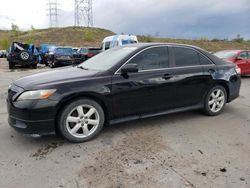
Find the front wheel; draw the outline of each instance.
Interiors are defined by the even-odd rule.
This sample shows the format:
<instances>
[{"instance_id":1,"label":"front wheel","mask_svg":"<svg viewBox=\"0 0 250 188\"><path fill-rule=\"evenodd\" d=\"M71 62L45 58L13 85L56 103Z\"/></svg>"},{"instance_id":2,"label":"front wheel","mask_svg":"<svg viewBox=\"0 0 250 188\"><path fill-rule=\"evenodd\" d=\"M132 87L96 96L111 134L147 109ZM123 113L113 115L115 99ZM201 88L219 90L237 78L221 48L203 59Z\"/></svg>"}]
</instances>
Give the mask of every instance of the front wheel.
<instances>
[{"instance_id":1,"label":"front wheel","mask_svg":"<svg viewBox=\"0 0 250 188\"><path fill-rule=\"evenodd\" d=\"M224 87L218 85L218 86L213 87L208 93L205 99L204 110L205 114L209 115L210 116L215 116L220 114L223 110L225 106L227 99L227 95L226 91Z\"/></svg>"},{"instance_id":2,"label":"front wheel","mask_svg":"<svg viewBox=\"0 0 250 188\"><path fill-rule=\"evenodd\" d=\"M105 118L103 110L101 106L96 102L92 100L88 99L79 99L72 102L65 107L60 114L58 120L58 129L61 135L65 138L71 142L73 142L77 143L87 141L91 139L97 135L101 130L103 127Z\"/></svg>"}]
</instances>

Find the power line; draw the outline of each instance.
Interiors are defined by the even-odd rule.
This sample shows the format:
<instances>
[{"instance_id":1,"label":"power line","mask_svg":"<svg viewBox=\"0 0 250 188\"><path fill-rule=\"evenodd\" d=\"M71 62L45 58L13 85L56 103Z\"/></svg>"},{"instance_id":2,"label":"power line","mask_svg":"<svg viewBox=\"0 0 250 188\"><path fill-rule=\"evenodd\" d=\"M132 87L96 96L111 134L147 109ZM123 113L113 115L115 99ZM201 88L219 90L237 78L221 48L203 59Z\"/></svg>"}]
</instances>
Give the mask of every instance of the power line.
<instances>
[{"instance_id":1,"label":"power line","mask_svg":"<svg viewBox=\"0 0 250 188\"><path fill-rule=\"evenodd\" d=\"M49 23L50 27L58 27L58 5L57 0L49 0L49 3L47 4L48 6L48 10L47 8L49 19Z\"/></svg>"},{"instance_id":2,"label":"power line","mask_svg":"<svg viewBox=\"0 0 250 188\"><path fill-rule=\"evenodd\" d=\"M92 4L92 0L75 0L75 26L82 26L93 27L93 15Z\"/></svg>"}]
</instances>

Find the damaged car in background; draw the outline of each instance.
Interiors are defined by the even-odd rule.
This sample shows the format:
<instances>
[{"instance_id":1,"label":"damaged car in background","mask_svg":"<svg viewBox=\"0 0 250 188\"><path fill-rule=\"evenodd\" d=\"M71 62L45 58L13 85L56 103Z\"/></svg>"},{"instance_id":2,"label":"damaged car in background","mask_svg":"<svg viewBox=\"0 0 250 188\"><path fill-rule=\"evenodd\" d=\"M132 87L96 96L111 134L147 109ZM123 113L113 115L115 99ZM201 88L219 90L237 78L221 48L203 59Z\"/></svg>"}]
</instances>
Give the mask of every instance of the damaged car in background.
<instances>
[{"instance_id":1,"label":"damaged car in background","mask_svg":"<svg viewBox=\"0 0 250 188\"><path fill-rule=\"evenodd\" d=\"M9 69L14 69L17 65L20 66L28 66L33 68L37 68L37 65L40 60L39 52L38 51L36 47L32 44L25 44L18 42L12 42L7 59L9 63Z\"/></svg>"},{"instance_id":2,"label":"damaged car in background","mask_svg":"<svg viewBox=\"0 0 250 188\"><path fill-rule=\"evenodd\" d=\"M49 53L48 60L48 66L52 68L60 67L65 66L73 65L75 61L74 60L74 52L72 48L68 47L55 47L53 51Z\"/></svg>"}]
</instances>

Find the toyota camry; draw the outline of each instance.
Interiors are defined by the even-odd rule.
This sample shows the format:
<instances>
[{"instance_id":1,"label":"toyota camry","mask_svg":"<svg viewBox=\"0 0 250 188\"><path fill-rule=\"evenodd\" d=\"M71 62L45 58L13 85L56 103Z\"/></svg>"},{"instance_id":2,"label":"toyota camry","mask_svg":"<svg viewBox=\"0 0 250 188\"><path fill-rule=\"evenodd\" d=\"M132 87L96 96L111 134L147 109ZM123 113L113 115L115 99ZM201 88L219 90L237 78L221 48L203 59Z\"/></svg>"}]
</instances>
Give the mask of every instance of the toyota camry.
<instances>
[{"instance_id":1,"label":"toyota camry","mask_svg":"<svg viewBox=\"0 0 250 188\"><path fill-rule=\"evenodd\" d=\"M66 139L72 142L83 142L91 139L99 133L105 124L111 124L177 112L200 109L209 116L215 116L222 112L226 104L237 98L240 90L241 81L239 68L233 63L225 62L206 51L194 46L175 44L136 44L114 48L106 51L88 60L76 67L66 67L32 75L18 80L11 84L8 91L7 104L9 116L9 124L18 131L24 134L35 135L43 135L57 132Z\"/></svg>"}]
</instances>

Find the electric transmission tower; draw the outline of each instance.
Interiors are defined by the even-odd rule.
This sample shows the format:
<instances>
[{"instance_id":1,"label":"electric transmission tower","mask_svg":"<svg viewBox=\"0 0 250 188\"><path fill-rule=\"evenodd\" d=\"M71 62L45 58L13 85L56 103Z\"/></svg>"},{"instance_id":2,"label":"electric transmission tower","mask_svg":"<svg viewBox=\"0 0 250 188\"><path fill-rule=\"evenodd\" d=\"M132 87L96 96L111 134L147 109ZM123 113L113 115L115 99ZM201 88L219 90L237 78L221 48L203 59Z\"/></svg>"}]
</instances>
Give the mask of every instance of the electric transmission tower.
<instances>
[{"instance_id":1,"label":"electric transmission tower","mask_svg":"<svg viewBox=\"0 0 250 188\"><path fill-rule=\"evenodd\" d=\"M49 22L50 27L58 27L58 5L57 0L49 0L48 6L48 10Z\"/></svg>"},{"instance_id":2,"label":"electric transmission tower","mask_svg":"<svg viewBox=\"0 0 250 188\"><path fill-rule=\"evenodd\" d=\"M92 4L92 0L75 0L75 26L82 26L93 27L93 17Z\"/></svg>"}]
</instances>

